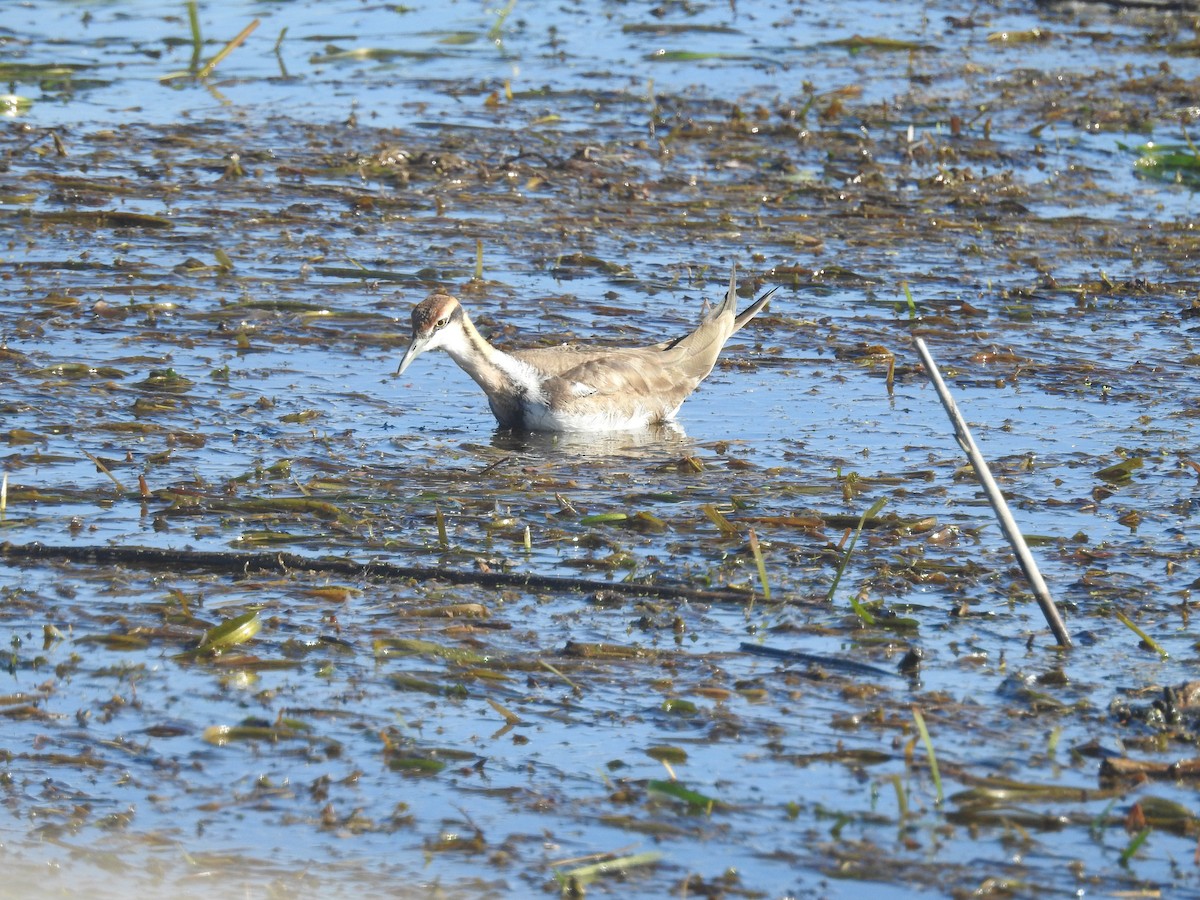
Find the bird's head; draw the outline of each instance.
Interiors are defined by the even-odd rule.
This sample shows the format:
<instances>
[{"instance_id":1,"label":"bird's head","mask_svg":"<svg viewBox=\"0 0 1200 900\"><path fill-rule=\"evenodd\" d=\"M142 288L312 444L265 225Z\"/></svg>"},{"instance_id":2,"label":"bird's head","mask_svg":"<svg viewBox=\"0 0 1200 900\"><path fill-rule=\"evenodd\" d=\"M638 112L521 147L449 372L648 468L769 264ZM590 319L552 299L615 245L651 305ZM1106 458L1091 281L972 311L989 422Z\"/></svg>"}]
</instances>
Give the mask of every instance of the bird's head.
<instances>
[{"instance_id":1,"label":"bird's head","mask_svg":"<svg viewBox=\"0 0 1200 900\"><path fill-rule=\"evenodd\" d=\"M416 357L427 350L436 349L445 349L465 339L465 312L456 298L445 293L433 293L412 310L412 323L411 342L397 369L397 376L401 375Z\"/></svg>"}]
</instances>

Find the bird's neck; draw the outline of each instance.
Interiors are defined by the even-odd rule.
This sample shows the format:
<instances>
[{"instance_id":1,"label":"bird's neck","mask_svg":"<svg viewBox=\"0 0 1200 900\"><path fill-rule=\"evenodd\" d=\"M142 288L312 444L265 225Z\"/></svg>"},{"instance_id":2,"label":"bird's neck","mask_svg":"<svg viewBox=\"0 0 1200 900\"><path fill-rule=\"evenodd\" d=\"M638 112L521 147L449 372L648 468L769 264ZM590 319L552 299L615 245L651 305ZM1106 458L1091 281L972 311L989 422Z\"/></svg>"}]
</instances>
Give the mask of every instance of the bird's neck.
<instances>
[{"instance_id":1,"label":"bird's neck","mask_svg":"<svg viewBox=\"0 0 1200 900\"><path fill-rule=\"evenodd\" d=\"M482 336L464 312L462 320L461 339L448 344L444 348L452 358L484 391L501 421L513 417L524 399L540 396L543 375L528 364L493 346Z\"/></svg>"}]
</instances>

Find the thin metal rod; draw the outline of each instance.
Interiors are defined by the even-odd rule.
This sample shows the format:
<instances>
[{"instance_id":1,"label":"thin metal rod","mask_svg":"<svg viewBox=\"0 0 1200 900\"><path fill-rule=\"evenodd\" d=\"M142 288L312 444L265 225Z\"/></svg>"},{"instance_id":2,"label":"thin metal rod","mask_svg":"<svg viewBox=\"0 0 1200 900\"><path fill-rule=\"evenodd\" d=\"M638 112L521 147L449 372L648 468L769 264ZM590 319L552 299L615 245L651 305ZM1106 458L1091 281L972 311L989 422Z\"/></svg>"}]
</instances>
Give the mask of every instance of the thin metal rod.
<instances>
[{"instance_id":1,"label":"thin metal rod","mask_svg":"<svg viewBox=\"0 0 1200 900\"><path fill-rule=\"evenodd\" d=\"M1061 647L1070 648L1072 642L1047 586L995 480L966 423L959 411L923 339L915 337L915 343L927 372L954 427L957 441L967 454L977 477L980 482L1025 575L1032 587L1036 598L1046 620Z\"/></svg>"}]
</instances>

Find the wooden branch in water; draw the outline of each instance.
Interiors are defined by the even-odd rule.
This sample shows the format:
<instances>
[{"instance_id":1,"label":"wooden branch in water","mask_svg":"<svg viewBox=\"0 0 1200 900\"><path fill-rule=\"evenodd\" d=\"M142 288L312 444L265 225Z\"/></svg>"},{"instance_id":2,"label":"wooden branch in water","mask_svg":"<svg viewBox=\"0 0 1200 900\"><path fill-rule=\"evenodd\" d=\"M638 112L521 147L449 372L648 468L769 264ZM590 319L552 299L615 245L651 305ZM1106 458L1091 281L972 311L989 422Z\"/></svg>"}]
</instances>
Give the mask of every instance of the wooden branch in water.
<instances>
[{"instance_id":1,"label":"wooden branch in water","mask_svg":"<svg viewBox=\"0 0 1200 900\"><path fill-rule=\"evenodd\" d=\"M954 427L958 442L966 453L991 505L1024 573L1029 581L1045 618L1061 647L1068 648L1072 642L1047 586L1034 559L982 454L975 442L967 425L960 413L923 339L915 338L915 344L927 372Z\"/></svg>"},{"instance_id":2,"label":"wooden branch in water","mask_svg":"<svg viewBox=\"0 0 1200 900\"><path fill-rule=\"evenodd\" d=\"M753 599L752 591L698 589L684 585L613 582L526 573L468 571L429 566L409 566L378 560L361 562L339 557L308 557L290 553L248 553L221 551L176 550L131 546L58 546L33 543L20 545L0 542L0 560L14 564L40 562L67 562L91 565L118 565L142 569L202 570L207 572L228 573L307 571L349 577L446 582L498 588L508 587L561 592L606 592L632 596L650 596L668 599L745 603Z\"/></svg>"}]
</instances>

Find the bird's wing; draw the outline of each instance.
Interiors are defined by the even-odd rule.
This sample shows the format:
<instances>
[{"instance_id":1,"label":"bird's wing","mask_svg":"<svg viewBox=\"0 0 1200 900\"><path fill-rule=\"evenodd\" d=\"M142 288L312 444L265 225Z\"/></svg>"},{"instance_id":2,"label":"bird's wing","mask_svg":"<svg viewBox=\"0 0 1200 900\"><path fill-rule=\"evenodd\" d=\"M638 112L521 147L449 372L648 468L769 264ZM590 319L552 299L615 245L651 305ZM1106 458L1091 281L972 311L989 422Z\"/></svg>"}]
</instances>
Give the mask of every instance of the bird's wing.
<instances>
[{"instance_id":1,"label":"bird's wing","mask_svg":"<svg viewBox=\"0 0 1200 900\"><path fill-rule=\"evenodd\" d=\"M512 351L511 355L527 363L548 376L557 376L588 362L622 352L621 350L607 349L602 347L591 350L582 349L571 345L562 345L553 347L531 348Z\"/></svg>"},{"instance_id":2,"label":"bird's wing","mask_svg":"<svg viewBox=\"0 0 1200 900\"><path fill-rule=\"evenodd\" d=\"M663 366L662 352L649 348L638 350L622 351L589 360L544 382L542 386L543 394L549 407L568 415L586 415L604 413L618 419L631 418L641 411L650 411L653 421L669 417L700 382L678 366Z\"/></svg>"}]
</instances>

